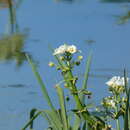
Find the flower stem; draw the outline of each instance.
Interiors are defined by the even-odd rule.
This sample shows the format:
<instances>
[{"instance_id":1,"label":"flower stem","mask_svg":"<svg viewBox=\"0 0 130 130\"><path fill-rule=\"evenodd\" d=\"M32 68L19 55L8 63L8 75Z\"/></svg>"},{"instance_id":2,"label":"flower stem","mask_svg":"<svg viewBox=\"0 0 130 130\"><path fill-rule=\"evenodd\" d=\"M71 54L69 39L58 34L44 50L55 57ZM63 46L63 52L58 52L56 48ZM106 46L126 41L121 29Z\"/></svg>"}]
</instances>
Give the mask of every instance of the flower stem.
<instances>
[{"instance_id":1,"label":"flower stem","mask_svg":"<svg viewBox=\"0 0 130 130\"><path fill-rule=\"evenodd\" d=\"M64 76L63 74L63 76L65 80L69 86L70 87L72 87L70 90L72 93L76 103L76 108L80 111L82 111L84 109L84 105L82 104L78 94L77 88L75 84L76 83L74 83L71 81L67 81L67 79L74 79L74 77L70 69ZM89 122L87 123L92 123L93 121L93 120L90 115L87 109L85 109L85 112L82 112L82 115L85 121L86 120ZM76 93L73 93L74 92Z\"/></svg>"},{"instance_id":2,"label":"flower stem","mask_svg":"<svg viewBox=\"0 0 130 130\"><path fill-rule=\"evenodd\" d=\"M64 63L61 62L58 57L55 58L59 61L58 62L62 69L61 68L62 72L62 75L69 89L73 96L76 103L76 108L80 113L81 111L82 117L85 119L83 120L87 120L88 123L91 124L93 123L94 125L94 121L91 116L87 109L85 108L84 103L83 105L78 94L78 90L77 90L75 77L73 76L72 69L73 67L71 65L71 56L70 58L68 54L67 56L65 56L66 61L64 61ZM66 71L62 71L67 67L68 69Z\"/></svg>"},{"instance_id":3,"label":"flower stem","mask_svg":"<svg viewBox=\"0 0 130 130\"><path fill-rule=\"evenodd\" d=\"M116 119L116 126L117 130L120 130L120 123L119 119L120 118ZM117 114L118 112L118 104L117 103L115 110ZM118 95L115 95L115 100L118 101L119 97Z\"/></svg>"},{"instance_id":4,"label":"flower stem","mask_svg":"<svg viewBox=\"0 0 130 130\"><path fill-rule=\"evenodd\" d=\"M68 84L71 89L70 89L73 95L76 102L76 107L81 110L83 107L83 106L78 95L77 89L74 83L71 82L73 81L67 81L68 77L69 79L73 79L74 78L72 74L71 70L67 72L64 77Z\"/></svg>"},{"instance_id":5,"label":"flower stem","mask_svg":"<svg viewBox=\"0 0 130 130\"><path fill-rule=\"evenodd\" d=\"M117 130L121 130L120 129L119 119L116 120Z\"/></svg>"}]
</instances>

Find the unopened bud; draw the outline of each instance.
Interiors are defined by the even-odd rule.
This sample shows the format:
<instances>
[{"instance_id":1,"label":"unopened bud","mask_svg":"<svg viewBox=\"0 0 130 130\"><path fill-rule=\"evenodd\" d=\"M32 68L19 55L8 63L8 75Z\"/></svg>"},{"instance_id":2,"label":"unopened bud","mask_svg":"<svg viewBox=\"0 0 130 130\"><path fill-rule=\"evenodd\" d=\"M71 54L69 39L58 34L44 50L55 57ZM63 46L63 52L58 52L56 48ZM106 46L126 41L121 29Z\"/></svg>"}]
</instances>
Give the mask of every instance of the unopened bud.
<instances>
[{"instance_id":1,"label":"unopened bud","mask_svg":"<svg viewBox=\"0 0 130 130\"><path fill-rule=\"evenodd\" d=\"M54 67L56 65L52 62L48 62L50 63L48 64L50 67Z\"/></svg>"},{"instance_id":2,"label":"unopened bud","mask_svg":"<svg viewBox=\"0 0 130 130\"><path fill-rule=\"evenodd\" d=\"M80 61L76 61L75 63L78 67L80 65Z\"/></svg>"},{"instance_id":3,"label":"unopened bud","mask_svg":"<svg viewBox=\"0 0 130 130\"><path fill-rule=\"evenodd\" d=\"M78 55L78 60L82 60L83 58L84 57L80 55L79 57Z\"/></svg>"},{"instance_id":4,"label":"unopened bud","mask_svg":"<svg viewBox=\"0 0 130 130\"><path fill-rule=\"evenodd\" d=\"M60 56L60 58L59 56L60 60L64 61L63 60L65 59L64 56Z\"/></svg>"}]
</instances>

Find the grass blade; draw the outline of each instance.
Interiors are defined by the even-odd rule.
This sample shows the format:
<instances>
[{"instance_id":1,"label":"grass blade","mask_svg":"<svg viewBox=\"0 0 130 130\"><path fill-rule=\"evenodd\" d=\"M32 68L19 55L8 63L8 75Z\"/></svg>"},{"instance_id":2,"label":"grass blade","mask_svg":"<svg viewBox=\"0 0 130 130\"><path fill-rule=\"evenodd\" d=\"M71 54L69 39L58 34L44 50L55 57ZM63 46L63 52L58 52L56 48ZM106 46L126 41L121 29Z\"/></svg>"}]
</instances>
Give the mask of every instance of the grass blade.
<instances>
[{"instance_id":1,"label":"grass blade","mask_svg":"<svg viewBox=\"0 0 130 130\"><path fill-rule=\"evenodd\" d=\"M49 126L50 127L54 129L53 124L52 126L53 123L50 118L44 110L41 114L43 118L46 118L44 119L48 122Z\"/></svg>"},{"instance_id":2,"label":"grass blade","mask_svg":"<svg viewBox=\"0 0 130 130\"><path fill-rule=\"evenodd\" d=\"M47 102L49 106L52 110L56 110L55 109L52 103L48 93L45 86L39 73L38 72L36 67L31 58L26 54L27 59L30 64L32 68L32 70L37 80L41 87L43 95Z\"/></svg>"},{"instance_id":3,"label":"grass blade","mask_svg":"<svg viewBox=\"0 0 130 130\"><path fill-rule=\"evenodd\" d=\"M29 128L27 127L32 126L33 122L41 113L41 111L38 112L34 115L33 116L28 122L21 130L26 130L26 128ZM36 111L35 110L35 112L36 112Z\"/></svg>"},{"instance_id":4,"label":"grass blade","mask_svg":"<svg viewBox=\"0 0 130 130\"><path fill-rule=\"evenodd\" d=\"M56 128L61 128L61 121L59 118L57 113L52 103L48 93L42 79L39 73L38 72L36 67L31 58L26 54L27 59L30 64L32 68L32 70L37 80L41 87L43 95L47 102L49 107L51 108L54 119L56 123L54 124L58 127ZM60 124L58 124L59 122Z\"/></svg>"},{"instance_id":5,"label":"grass blade","mask_svg":"<svg viewBox=\"0 0 130 130\"><path fill-rule=\"evenodd\" d=\"M50 120L51 124L54 129L55 130L62 130L63 128L63 126L61 120L59 121L58 119L57 121L58 111L56 116L55 113L52 111L46 110L45 112L48 116Z\"/></svg>"},{"instance_id":6,"label":"grass blade","mask_svg":"<svg viewBox=\"0 0 130 130\"><path fill-rule=\"evenodd\" d=\"M127 97L126 108L124 118L124 130L129 130L129 122L130 124L129 119L130 121L129 117L130 119L129 114L129 108L130 110L129 106L130 108L129 101L130 97L129 99L130 93L130 87L128 90Z\"/></svg>"},{"instance_id":7,"label":"grass blade","mask_svg":"<svg viewBox=\"0 0 130 130\"><path fill-rule=\"evenodd\" d=\"M126 95L127 99L125 112L124 117L124 130L129 130L129 108L130 104L129 106L130 92L130 87L128 90L127 79L126 71L124 69L124 75L125 83L125 87Z\"/></svg>"},{"instance_id":8,"label":"grass blade","mask_svg":"<svg viewBox=\"0 0 130 130\"><path fill-rule=\"evenodd\" d=\"M61 87L57 86L56 89L57 87L57 91L59 98L59 99L61 110L61 115L63 124L64 130L68 130L68 122L66 109L65 102L64 95L63 91Z\"/></svg>"},{"instance_id":9,"label":"grass blade","mask_svg":"<svg viewBox=\"0 0 130 130\"><path fill-rule=\"evenodd\" d=\"M33 108L30 112L30 121L32 119L35 114L35 112L38 110L34 108L34 110ZM30 130L33 129L33 120L30 124Z\"/></svg>"},{"instance_id":10,"label":"grass blade","mask_svg":"<svg viewBox=\"0 0 130 130\"><path fill-rule=\"evenodd\" d=\"M86 65L86 70L84 75L84 79L82 87L83 90L87 89L87 85L89 74L91 62L92 56L92 54L91 51L88 57L88 59ZM85 95L81 94L81 99L82 103L84 103L85 97Z\"/></svg>"},{"instance_id":11,"label":"grass blade","mask_svg":"<svg viewBox=\"0 0 130 130\"><path fill-rule=\"evenodd\" d=\"M76 114L75 116L75 120L73 128L73 130L79 130L81 124L81 120Z\"/></svg>"}]
</instances>

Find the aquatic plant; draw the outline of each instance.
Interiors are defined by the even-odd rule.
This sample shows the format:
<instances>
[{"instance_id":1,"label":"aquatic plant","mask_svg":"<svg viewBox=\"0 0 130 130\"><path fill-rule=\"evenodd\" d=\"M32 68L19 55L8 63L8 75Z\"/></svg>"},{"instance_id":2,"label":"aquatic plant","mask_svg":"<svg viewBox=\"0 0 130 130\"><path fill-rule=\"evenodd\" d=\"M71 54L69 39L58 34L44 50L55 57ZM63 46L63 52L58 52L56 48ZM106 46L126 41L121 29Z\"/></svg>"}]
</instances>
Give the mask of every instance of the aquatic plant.
<instances>
[{"instance_id":1,"label":"aquatic plant","mask_svg":"<svg viewBox=\"0 0 130 130\"><path fill-rule=\"evenodd\" d=\"M120 122L120 120L121 116L124 121L124 130L129 130L130 128L130 109L129 102L130 88L128 87L129 79L126 75L126 73L124 70L124 77L116 76L112 77L108 82L105 83L109 86L109 91L111 94L111 96L107 97L104 98L102 102L103 107L106 109L106 112L111 114L111 116L109 116L111 119L116 120L116 128L117 130L121 130L120 126L122 126Z\"/></svg>"},{"instance_id":2,"label":"aquatic plant","mask_svg":"<svg viewBox=\"0 0 130 130\"><path fill-rule=\"evenodd\" d=\"M80 52L75 45L71 45L65 44L53 50L53 56L57 59L57 63L50 61L49 66L54 68L58 71L60 71L62 78L63 76L63 81L61 81L55 85L55 88L58 96L60 108L56 108L52 102L48 92L44 83L39 73L35 64L31 58L27 55L26 56L31 66L37 80L41 87L42 92L44 97L46 100L50 109L46 110L31 109L30 114L30 119L27 123L22 129L23 130L24 130L29 127L30 127L31 130L33 129L33 123L36 118L40 115L42 115L48 122L48 129L57 130L111 130L112 128L110 124L109 123L109 119L114 120L116 120L117 126L117 130L121 130L119 121L122 116L124 120L124 130L128 130L130 127L130 114L129 97L130 89L128 86L128 79L126 75L126 72L124 72L124 77L120 78L121 77L115 77L108 81L107 84L111 89L108 90L110 91L112 95L108 97L103 98L100 107L95 107L90 104L86 104L85 100L87 100L86 96L87 97L90 97L92 93L88 89L87 80L88 82L91 60L92 54L90 53L87 60L85 73L84 75L84 79L81 87L77 87L77 81L79 80L77 76L74 75L73 71L75 67L80 65L80 64L83 59L83 57ZM73 97L75 105L75 106L71 105L72 109L68 109L66 104L69 99L69 97L66 99L64 92L64 89L68 89L70 93L69 94ZM121 87L125 89L118 89L118 87ZM78 56L75 58L74 54ZM119 90L118 92L116 91Z\"/></svg>"}]
</instances>

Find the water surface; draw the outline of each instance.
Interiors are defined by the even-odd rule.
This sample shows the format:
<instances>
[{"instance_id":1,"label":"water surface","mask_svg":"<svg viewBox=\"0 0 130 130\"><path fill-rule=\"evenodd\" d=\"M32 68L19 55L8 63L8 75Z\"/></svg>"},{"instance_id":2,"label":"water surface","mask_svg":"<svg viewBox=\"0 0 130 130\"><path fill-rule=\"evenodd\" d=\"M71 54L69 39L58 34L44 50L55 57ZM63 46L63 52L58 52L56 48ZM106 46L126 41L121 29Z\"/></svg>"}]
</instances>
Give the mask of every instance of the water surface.
<instances>
[{"instance_id":1,"label":"water surface","mask_svg":"<svg viewBox=\"0 0 130 130\"><path fill-rule=\"evenodd\" d=\"M25 27L30 29L29 35L30 34L28 41L26 45L25 50L31 53L35 59L39 62L39 70L43 78L54 103L57 105L56 92L55 94L54 84L60 80L58 75L55 70L48 67L48 62L54 59L48 46L49 44L54 48L66 42L70 44L74 44L81 50L85 60L86 60L90 50L94 51L93 52L93 57L91 69L91 74L96 76L90 77L89 82L89 90L93 91L95 96L93 100L97 102L104 96L108 95L107 91L107 87L105 84L109 77L116 75L122 75L122 72L117 70L123 70L123 68L130 69L129 57L130 53L130 43L129 45L130 37L129 38L130 30L130 26L129 22L125 24L121 25L117 25L118 17L114 16L122 15L128 10L124 7L130 3L102 3L98 1L84 0L80 0L68 2L59 2L44 0L35 1L29 0L23 2L17 13L18 20L21 30L24 30ZM15 64L16 63L12 62L8 64L0 63L0 96L1 94L0 103L0 130L20 130L25 123L28 119L28 115L30 110L35 107L40 109L44 108L48 108L46 103L41 94L40 88L35 79L29 65L27 63L23 64L20 68L16 68ZM7 10L5 9L0 11L0 17L2 18L0 22L1 29L0 33L4 32L7 25ZM85 61L79 66L79 70L77 67L78 76L79 74L81 80L84 71L82 67L85 67ZM36 123L39 121L37 120L35 124L36 130L42 130L41 125L45 130L46 126L45 123L41 122L40 125ZM93 43L87 43L92 40L96 41Z\"/></svg>"}]
</instances>

